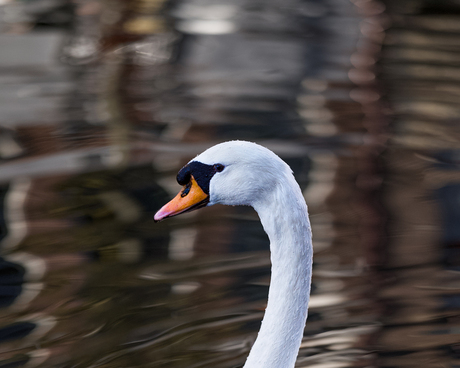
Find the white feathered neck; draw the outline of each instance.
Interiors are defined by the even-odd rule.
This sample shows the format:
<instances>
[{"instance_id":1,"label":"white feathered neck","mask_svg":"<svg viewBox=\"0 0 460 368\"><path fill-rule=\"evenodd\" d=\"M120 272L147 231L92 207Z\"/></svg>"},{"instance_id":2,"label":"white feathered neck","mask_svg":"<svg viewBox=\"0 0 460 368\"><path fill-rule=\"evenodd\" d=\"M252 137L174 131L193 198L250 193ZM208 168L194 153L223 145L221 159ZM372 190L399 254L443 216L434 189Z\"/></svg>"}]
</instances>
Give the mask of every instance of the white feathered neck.
<instances>
[{"instance_id":1,"label":"white feathered neck","mask_svg":"<svg viewBox=\"0 0 460 368\"><path fill-rule=\"evenodd\" d=\"M269 235L272 266L272 274L267 307L258 336L243 368L293 368L295 363L302 338L306 320L310 291L313 252L311 238L311 231L307 207L299 186L295 180L288 165L272 152L261 146L249 142L233 141L214 146L197 157L193 160L208 164L225 164L224 172L214 175L210 183L210 205L217 203L232 205L251 205L257 211L265 231Z\"/></svg>"}]
</instances>

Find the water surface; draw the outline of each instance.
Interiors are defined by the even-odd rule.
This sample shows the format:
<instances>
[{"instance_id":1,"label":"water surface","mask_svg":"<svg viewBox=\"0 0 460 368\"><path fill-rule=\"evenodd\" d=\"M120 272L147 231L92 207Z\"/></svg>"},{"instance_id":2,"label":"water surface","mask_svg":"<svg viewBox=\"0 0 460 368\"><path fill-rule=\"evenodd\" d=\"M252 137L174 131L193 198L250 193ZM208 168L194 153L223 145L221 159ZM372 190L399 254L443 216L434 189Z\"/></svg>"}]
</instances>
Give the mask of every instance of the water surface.
<instances>
[{"instance_id":1,"label":"water surface","mask_svg":"<svg viewBox=\"0 0 460 368\"><path fill-rule=\"evenodd\" d=\"M41 1L1 4L0 65L0 232L2 257L0 277L0 367L242 367L259 328L266 302L270 276L269 243L255 212L251 208L215 206L155 224L152 214L181 189L174 179L178 170L198 153L216 143L233 139L253 140L275 151L291 166L308 202L314 237L315 260L309 317L297 363L297 367L457 367L458 363L459 208L458 53L458 6L413 1L411 6L391 2L334 0L235 1L229 2L183 0L174 2L157 1L56 3Z\"/></svg>"}]
</instances>

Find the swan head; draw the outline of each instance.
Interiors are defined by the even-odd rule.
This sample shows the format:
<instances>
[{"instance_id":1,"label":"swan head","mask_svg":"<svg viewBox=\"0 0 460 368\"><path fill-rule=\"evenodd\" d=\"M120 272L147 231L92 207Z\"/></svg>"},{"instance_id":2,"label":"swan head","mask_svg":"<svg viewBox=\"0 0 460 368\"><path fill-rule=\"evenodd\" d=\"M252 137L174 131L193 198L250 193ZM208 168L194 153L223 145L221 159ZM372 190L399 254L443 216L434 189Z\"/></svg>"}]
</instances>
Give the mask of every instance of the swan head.
<instances>
[{"instance_id":1,"label":"swan head","mask_svg":"<svg viewBox=\"0 0 460 368\"><path fill-rule=\"evenodd\" d=\"M176 197L164 206L155 214L154 219L157 221L199 208L216 204L233 205L248 205L253 206L258 202L265 200L281 180L287 175L292 176L292 172L288 165L275 154L266 148L254 143L243 141L232 141L215 145L202 153L192 160L180 170L177 176L177 182L184 187Z\"/></svg>"}]
</instances>

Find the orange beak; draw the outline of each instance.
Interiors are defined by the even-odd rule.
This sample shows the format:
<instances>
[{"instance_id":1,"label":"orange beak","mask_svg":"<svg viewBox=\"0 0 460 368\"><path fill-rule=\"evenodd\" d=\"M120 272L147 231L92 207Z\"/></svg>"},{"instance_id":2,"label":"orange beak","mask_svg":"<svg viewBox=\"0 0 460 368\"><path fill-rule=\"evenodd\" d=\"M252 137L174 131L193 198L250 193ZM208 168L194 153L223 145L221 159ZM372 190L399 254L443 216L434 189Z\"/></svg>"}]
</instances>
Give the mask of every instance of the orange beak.
<instances>
[{"instance_id":1,"label":"orange beak","mask_svg":"<svg viewBox=\"0 0 460 368\"><path fill-rule=\"evenodd\" d=\"M189 183L183 187L182 191L177 194L175 198L162 207L154 216L154 221L160 221L166 218L170 217L199 208L206 206L209 201L209 197L201 188L196 181L192 175Z\"/></svg>"}]
</instances>

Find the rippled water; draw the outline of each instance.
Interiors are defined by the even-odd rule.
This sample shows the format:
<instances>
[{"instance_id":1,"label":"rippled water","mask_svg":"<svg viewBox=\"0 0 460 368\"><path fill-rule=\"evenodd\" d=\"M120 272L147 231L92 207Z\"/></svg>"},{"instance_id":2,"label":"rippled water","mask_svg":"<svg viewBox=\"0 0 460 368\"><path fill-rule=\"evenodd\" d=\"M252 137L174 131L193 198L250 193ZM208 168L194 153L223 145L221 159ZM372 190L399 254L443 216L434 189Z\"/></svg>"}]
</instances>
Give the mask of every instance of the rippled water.
<instances>
[{"instance_id":1,"label":"rippled water","mask_svg":"<svg viewBox=\"0 0 460 368\"><path fill-rule=\"evenodd\" d=\"M141 1L88 1L65 3L37 0L29 2L0 1L0 243L2 255L0 266L0 367L241 367L256 336L265 307L270 275L269 242L252 208L215 206L155 224L152 215L181 188L175 181L176 172L197 153L218 142L234 139L254 140L274 151L290 164L309 204L315 247L313 286L309 316L297 366L321 368L360 367L460 367L459 303L460 181L459 169L460 9L456 2L335 0Z\"/></svg>"}]
</instances>

